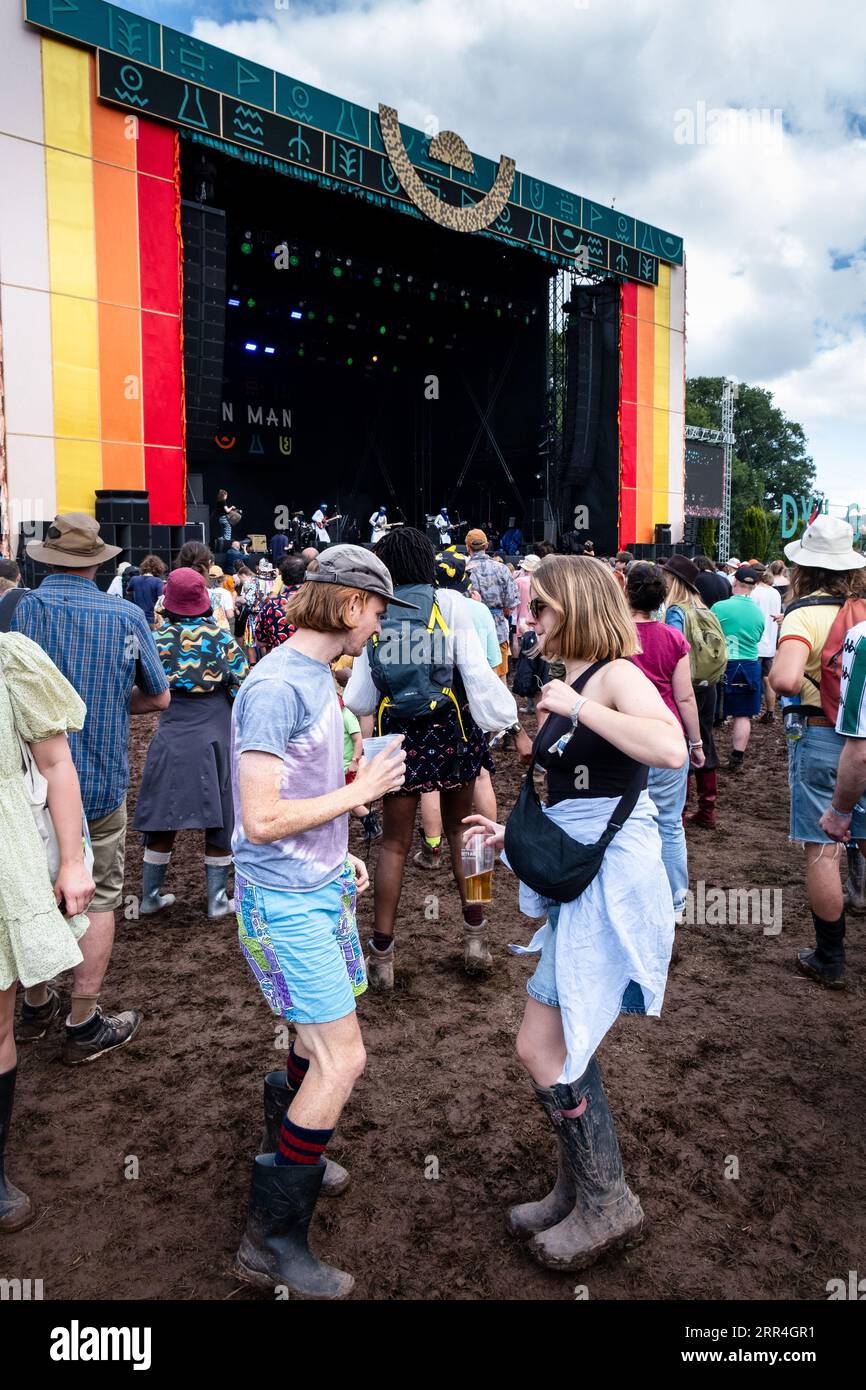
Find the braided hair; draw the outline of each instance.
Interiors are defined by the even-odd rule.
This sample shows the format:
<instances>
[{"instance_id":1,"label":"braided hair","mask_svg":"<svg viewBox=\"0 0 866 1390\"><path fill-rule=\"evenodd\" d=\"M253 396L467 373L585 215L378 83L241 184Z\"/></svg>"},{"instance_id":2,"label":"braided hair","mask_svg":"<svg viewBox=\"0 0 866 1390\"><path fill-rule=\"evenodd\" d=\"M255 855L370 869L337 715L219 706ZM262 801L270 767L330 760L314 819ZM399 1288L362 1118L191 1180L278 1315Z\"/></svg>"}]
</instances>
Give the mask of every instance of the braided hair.
<instances>
[{"instance_id":1,"label":"braided hair","mask_svg":"<svg viewBox=\"0 0 866 1390\"><path fill-rule=\"evenodd\" d=\"M434 584L435 550L433 544L424 533L414 527L401 527L390 532L374 546L374 552L390 572L394 586L409 584Z\"/></svg>"}]
</instances>

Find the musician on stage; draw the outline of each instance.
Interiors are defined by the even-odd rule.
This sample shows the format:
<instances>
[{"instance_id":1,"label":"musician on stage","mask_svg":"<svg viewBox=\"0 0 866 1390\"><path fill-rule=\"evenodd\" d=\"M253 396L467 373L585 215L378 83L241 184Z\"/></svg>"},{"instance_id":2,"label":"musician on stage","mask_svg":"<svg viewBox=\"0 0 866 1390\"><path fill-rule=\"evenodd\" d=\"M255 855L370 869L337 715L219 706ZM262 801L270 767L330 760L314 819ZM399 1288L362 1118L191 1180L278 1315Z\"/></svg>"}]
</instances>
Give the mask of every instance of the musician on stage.
<instances>
[{"instance_id":1,"label":"musician on stage","mask_svg":"<svg viewBox=\"0 0 866 1390\"><path fill-rule=\"evenodd\" d=\"M369 523L372 529L370 540L370 545L374 545L389 531L389 526L385 507L382 505L369 517Z\"/></svg>"},{"instance_id":2,"label":"musician on stage","mask_svg":"<svg viewBox=\"0 0 866 1390\"><path fill-rule=\"evenodd\" d=\"M439 535L439 548L442 549L452 544L452 523L448 515L447 507L443 505L439 512L434 518L433 523Z\"/></svg>"},{"instance_id":3,"label":"musician on stage","mask_svg":"<svg viewBox=\"0 0 866 1390\"><path fill-rule=\"evenodd\" d=\"M327 527L330 523L339 519L339 514L327 517L327 502L322 502L316 512L313 512L312 521L315 527L315 544L320 551L326 548L331 542Z\"/></svg>"}]
</instances>

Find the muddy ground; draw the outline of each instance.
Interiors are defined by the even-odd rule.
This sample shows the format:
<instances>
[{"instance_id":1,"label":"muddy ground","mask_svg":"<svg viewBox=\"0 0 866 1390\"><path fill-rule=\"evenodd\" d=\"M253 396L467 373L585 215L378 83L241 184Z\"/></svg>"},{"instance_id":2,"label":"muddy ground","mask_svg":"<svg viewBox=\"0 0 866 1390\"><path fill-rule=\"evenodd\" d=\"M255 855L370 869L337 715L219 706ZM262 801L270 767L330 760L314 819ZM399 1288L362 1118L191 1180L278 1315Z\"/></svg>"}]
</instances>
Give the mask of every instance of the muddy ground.
<instances>
[{"instance_id":1,"label":"muddy ground","mask_svg":"<svg viewBox=\"0 0 866 1390\"><path fill-rule=\"evenodd\" d=\"M506 954L506 943L530 937L507 872L497 869L493 974L479 983L462 974L459 902L446 868L435 877L409 866L400 916L396 991L390 997L364 995L359 1010L370 1059L329 1151L353 1172L347 1193L320 1204L313 1227L316 1249L355 1274L359 1299L573 1299L579 1281L594 1299L825 1299L827 1280L866 1268L863 1027L866 1020L864 918L850 918L848 992L829 993L795 974L793 957L811 939L797 849L788 843L784 739L778 726L756 729L745 770L736 778L720 774L719 830L689 832L690 874L710 886L778 887L783 893L783 932L771 937L759 925L684 927L661 1019L621 1018L602 1046L601 1058L631 1184L643 1201L648 1223L643 1244L576 1277L537 1268L504 1230L507 1205L545 1192L555 1167L552 1140L512 1049L532 964ZM250 1162L260 1140L262 1075L282 1060L272 1020L236 945L234 920L207 922L200 846L190 834L177 844L169 885L183 901L162 920L122 921L103 997L108 1008L139 1007L146 1020L130 1046L81 1069L59 1064L60 1029L20 1049L18 1098L8 1171L32 1195L39 1217L29 1229L1 1241L0 1275L43 1279L45 1299L261 1299L269 1296L241 1284L231 1267L244 1219ZM503 807L511 805L521 775L509 753L496 780ZM154 720L134 721L133 792ZM140 891L141 846L130 832L126 892ZM440 920L425 920L425 896L437 887ZM370 934L369 894L360 907L362 938Z\"/></svg>"}]
</instances>

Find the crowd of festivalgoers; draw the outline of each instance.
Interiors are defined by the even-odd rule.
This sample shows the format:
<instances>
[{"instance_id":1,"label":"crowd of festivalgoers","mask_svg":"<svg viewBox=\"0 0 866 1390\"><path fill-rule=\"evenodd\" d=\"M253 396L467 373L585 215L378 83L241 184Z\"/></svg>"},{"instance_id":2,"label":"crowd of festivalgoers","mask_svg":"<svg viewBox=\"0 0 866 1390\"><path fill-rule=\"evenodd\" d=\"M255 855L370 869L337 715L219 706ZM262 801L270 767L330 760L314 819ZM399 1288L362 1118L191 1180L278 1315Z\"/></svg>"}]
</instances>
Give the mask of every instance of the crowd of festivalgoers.
<instances>
[{"instance_id":1,"label":"crowd of festivalgoers","mask_svg":"<svg viewBox=\"0 0 866 1390\"><path fill-rule=\"evenodd\" d=\"M16 1048L61 1027L64 1064L92 1062L132 1040L143 1025L138 1007L107 1011L100 1002L125 881L130 718L158 713L131 819L145 846L140 913L156 918L199 890L171 872L177 833L200 836L207 917L236 916L241 950L272 1012L295 1028L286 1067L264 1077L266 1138L255 1160L238 1269L251 1281L313 1297L344 1298L353 1277L318 1260L307 1229L319 1198L343 1191L351 1177L324 1152L366 1061L355 1001L369 986L395 989L395 942L406 859L434 874L448 858L461 903L464 969L472 977L492 965L488 905L468 895L463 847L490 846L515 874L521 909L539 925L525 952L538 955L515 1045L558 1143L558 1173L548 1197L511 1208L508 1225L539 1262L572 1271L640 1238L644 1212L627 1182L595 1052L617 1014L659 1015L689 886L685 823L710 832L716 827L720 725L729 724L730 754L722 773L741 777L755 721L783 720L789 755L790 839L801 843L816 944L798 951L796 969L829 990L845 987L845 908L866 908L866 562L847 523L819 515L773 564L674 555L657 565L622 552L597 558L591 542L533 546L521 559L514 533L498 555L479 527L455 548L444 509L438 550L423 532L373 517L376 545L328 544L326 503L315 514L315 543L297 554L275 535L270 557L252 563L231 532L240 515L221 493L214 518L224 565L203 542L187 542L169 573L157 556L121 566L106 593L96 585L97 570L119 554L87 514L62 514L27 553L49 570L35 590L22 589L16 563L0 560L0 809L7 845L0 867L0 1232L17 1231L34 1218L31 1200L6 1177L4 1160L16 1075ZM351 815L377 844L371 938L363 950L356 924L355 899L371 885L366 864L347 850ZM509 746L528 769L516 806L499 822L495 763ZM71 970L71 1001L64 1019L56 978ZM534 768L544 773L545 802L535 793ZM533 738L519 715L538 719Z\"/></svg>"}]
</instances>

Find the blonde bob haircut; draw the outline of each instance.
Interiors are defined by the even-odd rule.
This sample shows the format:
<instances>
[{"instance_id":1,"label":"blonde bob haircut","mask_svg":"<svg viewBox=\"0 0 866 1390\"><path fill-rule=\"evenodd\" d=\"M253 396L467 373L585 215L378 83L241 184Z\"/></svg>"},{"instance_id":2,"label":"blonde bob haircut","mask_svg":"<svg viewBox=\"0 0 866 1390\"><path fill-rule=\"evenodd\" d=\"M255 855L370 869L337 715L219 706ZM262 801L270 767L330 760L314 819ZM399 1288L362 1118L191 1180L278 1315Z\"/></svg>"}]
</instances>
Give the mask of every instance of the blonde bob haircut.
<instances>
[{"instance_id":1,"label":"blonde bob haircut","mask_svg":"<svg viewBox=\"0 0 866 1390\"><path fill-rule=\"evenodd\" d=\"M365 604L374 596L352 587L325 583L302 583L299 589L286 603L285 616L295 627L323 633L343 633L353 630L353 625L347 618L348 603L357 593Z\"/></svg>"},{"instance_id":2,"label":"blonde bob haircut","mask_svg":"<svg viewBox=\"0 0 866 1390\"><path fill-rule=\"evenodd\" d=\"M558 620L545 641L544 654L566 660L593 661L631 657L640 651L636 627L624 595L611 570L594 557L550 555L544 558L532 575L532 589L535 595L552 609Z\"/></svg>"}]
</instances>

